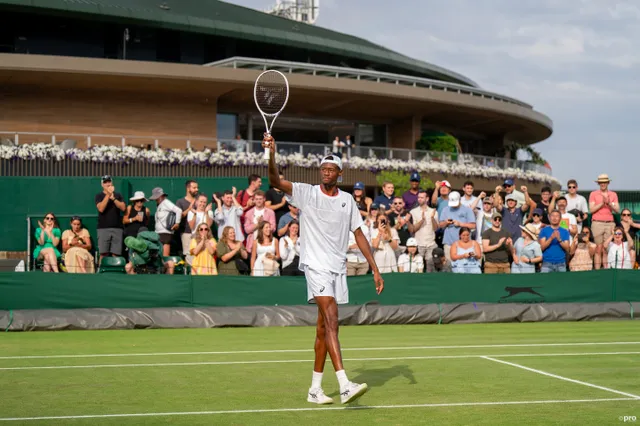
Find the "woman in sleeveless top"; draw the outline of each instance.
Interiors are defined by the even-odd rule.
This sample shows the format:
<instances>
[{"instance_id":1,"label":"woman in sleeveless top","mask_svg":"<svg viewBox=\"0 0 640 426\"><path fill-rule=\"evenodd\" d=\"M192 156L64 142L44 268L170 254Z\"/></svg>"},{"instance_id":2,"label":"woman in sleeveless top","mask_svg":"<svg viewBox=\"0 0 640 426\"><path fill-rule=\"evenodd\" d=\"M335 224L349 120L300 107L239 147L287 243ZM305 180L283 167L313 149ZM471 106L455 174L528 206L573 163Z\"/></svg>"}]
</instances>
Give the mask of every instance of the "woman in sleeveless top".
<instances>
[{"instance_id":1,"label":"woman in sleeveless top","mask_svg":"<svg viewBox=\"0 0 640 426\"><path fill-rule=\"evenodd\" d=\"M280 257L279 252L278 239L273 236L271 226L268 221L262 221L258 226L258 235L256 239L253 243L253 248L251 254L251 267L253 276L273 276L280 275L278 261Z\"/></svg>"},{"instance_id":2,"label":"woman in sleeveless top","mask_svg":"<svg viewBox=\"0 0 640 426\"><path fill-rule=\"evenodd\" d=\"M573 238L570 250L571 259L569 265L571 271L591 271L593 268L594 258L597 245L592 240L592 234L589 227L583 226L582 233Z\"/></svg>"},{"instance_id":3,"label":"woman in sleeveless top","mask_svg":"<svg viewBox=\"0 0 640 426\"><path fill-rule=\"evenodd\" d=\"M611 269L633 269L630 253L634 248L634 243L628 232L621 226L616 226L611 237L609 237L605 243L605 247L607 247L607 251L606 268Z\"/></svg>"},{"instance_id":4,"label":"woman in sleeveless top","mask_svg":"<svg viewBox=\"0 0 640 426\"><path fill-rule=\"evenodd\" d=\"M479 274L481 273L480 263L479 259L482 257L482 252L477 241L471 239L471 233L470 229L466 227L462 227L459 232L459 240L455 242L451 247L450 255L452 260L452 272L456 273Z\"/></svg>"},{"instance_id":5,"label":"woman in sleeveless top","mask_svg":"<svg viewBox=\"0 0 640 426\"><path fill-rule=\"evenodd\" d=\"M144 206L144 203L148 201L145 196L144 192L140 191L136 191L133 197L130 198L131 204L127 208L123 217L124 233L125 238L129 236L136 237L141 227L147 227L150 216L150 210Z\"/></svg>"},{"instance_id":6,"label":"woman in sleeveless top","mask_svg":"<svg viewBox=\"0 0 640 426\"><path fill-rule=\"evenodd\" d=\"M280 239L279 246L280 255L282 259L282 275L287 276L301 276L305 274L299 270L300 243L299 232L299 225L298 221L294 220L290 222L286 235Z\"/></svg>"}]
</instances>

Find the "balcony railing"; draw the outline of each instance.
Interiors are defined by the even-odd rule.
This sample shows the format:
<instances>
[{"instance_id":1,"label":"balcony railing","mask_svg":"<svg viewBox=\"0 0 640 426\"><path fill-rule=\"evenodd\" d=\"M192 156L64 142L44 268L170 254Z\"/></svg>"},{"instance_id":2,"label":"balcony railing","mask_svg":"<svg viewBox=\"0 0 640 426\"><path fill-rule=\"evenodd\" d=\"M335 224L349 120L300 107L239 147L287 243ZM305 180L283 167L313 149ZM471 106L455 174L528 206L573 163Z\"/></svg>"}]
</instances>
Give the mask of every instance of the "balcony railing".
<instances>
[{"instance_id":1,"label":"balcony railing","mask_svg":"<svg viewBox=\"0 0 640 426\"><path fill-rule=\"evenodd\" d=\"M59 146L63 149L84 149L99 145L119 146L123 148L130 146L145 149L192 149L196 150L209 149L215 151L223 150L250 153L263 153L261 141L251 140L252 141L206 138L138 136L128 135L22 132L0 131L0 142L4 145L16 145L28 143L48 143ZM348 158L355 157L410 161L418 161L439 162L447 164L461 164L471 167L495 167L501 169L510 168L541 173L551 175L551 171L544 166L526 161L470 154L447 153L430 151L383 147L357 146L343 149L343 154ZM332 152L331 144L320 144L285 141L278 141L278 150L280 154L299 154L305 157L310 154L326 155Z\"/></svg>"}]
</instances>

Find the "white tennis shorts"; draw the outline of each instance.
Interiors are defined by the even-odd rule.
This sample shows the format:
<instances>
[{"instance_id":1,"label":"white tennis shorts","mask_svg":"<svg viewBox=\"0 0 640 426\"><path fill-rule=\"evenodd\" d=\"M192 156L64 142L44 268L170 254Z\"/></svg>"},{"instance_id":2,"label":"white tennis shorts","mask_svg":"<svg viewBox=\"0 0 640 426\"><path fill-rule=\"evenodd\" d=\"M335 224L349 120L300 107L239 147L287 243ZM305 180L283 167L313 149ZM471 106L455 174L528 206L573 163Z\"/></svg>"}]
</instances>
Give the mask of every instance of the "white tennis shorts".
<instances>
[{"instance_id":1,"label":"white tennis shorts","mask_svg":"<svg viewBox=\"0 0 640 426\"><path fill-rule=\"evenodd\" d=\"M308 303L314 302L314 297L319 296L325 296L334 297L337 304L347 304L349 301L346 272L341 274L323 270L312 269L305 264L304 271L307 283L308 297Z\"/></svg>"}]
</instances>

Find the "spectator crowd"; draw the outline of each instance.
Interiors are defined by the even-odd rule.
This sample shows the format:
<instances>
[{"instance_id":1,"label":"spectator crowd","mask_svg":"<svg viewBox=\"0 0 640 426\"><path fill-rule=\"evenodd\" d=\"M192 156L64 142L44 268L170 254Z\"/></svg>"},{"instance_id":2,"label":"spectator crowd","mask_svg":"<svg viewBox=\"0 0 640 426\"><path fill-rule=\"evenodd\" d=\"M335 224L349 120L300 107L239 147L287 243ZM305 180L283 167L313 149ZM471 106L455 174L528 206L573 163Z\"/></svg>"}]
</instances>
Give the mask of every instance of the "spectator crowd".
<instances>
[{"instance_id":1,"label":"spectator crowd","mask_svg":"<svg viewBox=\"0 0 640 426\"><path fill-rule=\"evenodd\" d=\"M640 225L632 220L631 211L620 208L616 192L609 190L610 178L603 174L596 179L599 189L590 193L589 200L578 194L578 182L569 180L566 193L542 187L539 203L532 199L526 186L517 187L513 179L508 179L491 194L476 193L473 182L468 181L456 192L447 180L436 182L432 193L420 189L421 175L416 172L410 174L410 189L398 195L392 182L383 183L380 195L371 200L362 181L354 185L352 195L363 219L362 230L370 244L375 262L382 273L424 273L445 272L477 274L583 271L605 268L637 269L634 239ZM234 188L209 196L200 192L197 180L186 181L184 197L173 202L161 187L154 188L147 199L145 192L137 191L127 202L114 186L111 176L102 176L101 189L94 199L98 215L96 251L80 217L72 217L69 230L62 232L54 213L48 213L35 231L36 247L33 256L45 272L93 273L105 262L121 258L127 273L174 273L178 270L195 275L248 275L257 276L302 275L298 269L301 239L299 217L304 214L285 194L273 187L263 193L261 176L250 175L247 188L238 191ZM351 232L347 253L347 275L352 276L369 274L369 266ZM149 229L151 214L146 203L156 203L153 229Z\"/></svg>"}]
</instances>

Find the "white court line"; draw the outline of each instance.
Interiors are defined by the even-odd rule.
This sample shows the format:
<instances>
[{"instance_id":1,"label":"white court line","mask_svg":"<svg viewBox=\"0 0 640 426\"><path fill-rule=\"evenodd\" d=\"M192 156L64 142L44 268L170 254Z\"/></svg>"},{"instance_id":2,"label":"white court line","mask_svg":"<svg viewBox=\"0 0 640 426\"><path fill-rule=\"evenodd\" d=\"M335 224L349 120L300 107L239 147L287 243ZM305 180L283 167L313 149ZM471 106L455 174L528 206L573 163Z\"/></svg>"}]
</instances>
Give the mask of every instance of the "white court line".
<instances>
[{"instance_id":1,"label":"white court line","mask_svg":"<svg viewBox=\"0 0 640 426\"><path fill-rule=\"evenodd\" d=\"M0 360L7 359L43 359L66 358L121 357L147 356L216 355L251 354L270 353L306 353L313 352L313 349L275 349L273 350L220 351L196 352L172 352L138 353L98 354L51 355L4 356L0 356ZM395 347L350 348L342 348L341 351L379 351L402 350L446 349L464 349L485 348L554 347L586 346L609 345L640 345L640 341L634 342L587 342L565 343L540 343L518 344L499 344L477 345L445 346L417 346Z\"/></svg>"},{"instance_id":2,"label":"white court line","mask_svg":"<svg viewBox=\"0 0 640 426\"><path fill-rule=\"evenodd\" d=\"M526 370L532 372L550 377L569 382L574 383L601 390L633 398L640 400L640 396L628 393L605 387L561 376L524 366L519 364L513 363L506 361L493 358L489 356L482 356L482 358L495 362Z\"/></svg>"},{"instance_id":3,"label":"white court line","mask_svg":"<svg viewBox=\"0 0 640 426\"><path fill-rule=\"evenodd\" d=\"M208 411L178 412L140 413L122 414L87 415L65 416L20 417L14 418L0 418L0 421L11 421L81 419L113 418L140 417L185 416L232 414L271 413L294 412L325 411L347 411L354 410L387 409L426 408L451 407L497 406L506 405L558 404L583 403L608 402L615 401L631 401L636 400L633 398L608 398L604 399L549 400L518 401L480 402L443 403L421 404L356 406L330 407L316 407L264 409L230 410Z\"/></svg>"},{"instance_id":4,"label":"white court line","mask_svg":"<svg viewBox=\"0 0 640 426\"><path fill-rule=\"evenodd\" d=\"M108 368L143 367L191 366L218 365L268 364L289 363L313 363L312 359L293 359L291 360L264 360L242 361L220 361L198 362L164 363L130 364L102 364L80 365L40 366L0 367L0 370L36 370L59 369L75 369ZM389 357L359 358L346 358L342 361L380 361L413 360L448 359L463 359L497 357L544 357L567 356L595 356L618 355L640 355L640 352L601 352L599 353L559 353L537 354L508 354L486 355L460 355Z\"/></svg>"}]
</instances>

